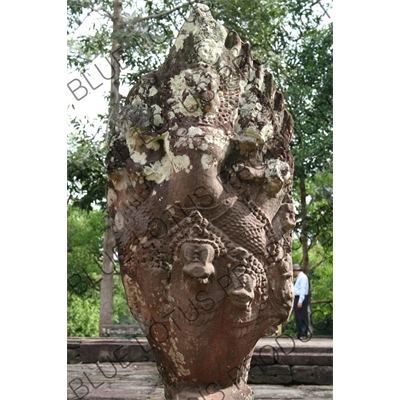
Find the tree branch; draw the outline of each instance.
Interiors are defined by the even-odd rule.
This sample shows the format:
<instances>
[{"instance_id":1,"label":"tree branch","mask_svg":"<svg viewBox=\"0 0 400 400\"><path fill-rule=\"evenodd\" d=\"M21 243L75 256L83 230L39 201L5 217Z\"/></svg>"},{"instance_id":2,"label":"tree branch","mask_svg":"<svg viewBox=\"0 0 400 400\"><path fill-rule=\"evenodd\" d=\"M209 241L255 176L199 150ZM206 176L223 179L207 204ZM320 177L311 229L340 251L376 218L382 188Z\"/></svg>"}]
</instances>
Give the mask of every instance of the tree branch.
<instances>
[{"instance_id":1,"label":"tree branch","mask_svg":"<svg viewBox=\"0 0 400 400\"><path fill-rule=\"evenodd\" d=\"M168 10L155 14L148 15L146 16L133 18L131 21L125 23L126 25L127 26L136 24L145 21L153 19L158 19L166 16L171 14L176 11L184 7L191 5L193 3L190 1L188 2L182 3L172 9Z\"/></svg>"},{"instance_id":2,"label":"tree branch","mask_svg":"<svg viewBox=\"0 0 400 400\"><path fill-rule=\"evenodd\" d=\"M141 17L137 17L130 19L132 20L119 21L120 27L126 29L130 29L137 24L146 21L153 19L158 19L169 15L178 10L182 8L193 4L192 0L187 2L182 3L173 8L169 10L163 11L159 13L149 15ZM92 10L99 13L102 11L113 23L115 22L112 13L111 13L103 7L99 7L95 9L93 7Z\"/></svg>"},{"instance_id":3,"label":"tree branch","mask_svg":"<svg viewBox=\"0 0 400 400\"><path fill-rule=\"evenodd\" d=\"M309 268L310 272L314 269L320 265L325 262L326 258L322 253L321 255L321 252L317 250L317 252L321 257L322 255L322 258L319 262Z\"/></svg>"},{"instance_id":4,"label":"tree branch","mask_svg":"<svg viewBox=\"0 0 400 400\"><path fill-rule=\"evenodd\" d=\"M333 300L313 300L309 303L314 304L326 304L333 303Z\"/></svg>"}]
</instances>

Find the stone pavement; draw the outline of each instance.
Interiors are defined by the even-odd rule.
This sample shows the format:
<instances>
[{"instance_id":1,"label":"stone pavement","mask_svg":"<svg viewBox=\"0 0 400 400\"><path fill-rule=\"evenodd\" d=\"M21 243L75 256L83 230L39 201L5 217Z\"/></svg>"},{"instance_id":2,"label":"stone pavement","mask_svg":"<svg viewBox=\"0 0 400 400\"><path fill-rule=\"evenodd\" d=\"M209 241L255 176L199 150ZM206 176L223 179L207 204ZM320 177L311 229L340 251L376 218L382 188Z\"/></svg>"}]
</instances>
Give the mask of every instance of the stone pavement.
<instances>
[{"instance_id":1,"label":"stone pavement","mask_svg":"<svg viewBox=\"0 0 400 400\"><path fill-rule=\"evenodd\" d=\"M154 362L141 362L137 363L116 364L110 363L86 364L68 364L67 399L72 400L155 400L164 400L163 387ZM333 385L279 385L249 384L253 391L255 400L284 399L333 399ZM198 400L202 400L200 393Z\"/></svg>"},{"instance_id":2,"label":"stone pavement","mask_svg":"<svg viewBox=\"0 0 400 400\"><path fill-rule=\"evenodd\" d=\"M313 384L316 376L320 382L319 372L326 368L332 375L332 357L333 343L332 339L325 339L313 338L305 343L295 339L282 337L280 338L262 338L257 344L253 357L260 357L263 368L255 368L251 379L249 378L249 385L254 392L254 400L281 399L333 399L333 386L329 384ZM92 357L100 356L98 362L80 362L68 364L67 391L67 398L71 400L151 400L164 400L162 383L160 379L154 362L149 359L142 361L135 358L129 359L129 351L125 352L126 358L122 354L116 359L110 359L111 352L106 349L111 346L116 346L119 342L111 338L105 338L91 340L89 346L95 346L99 351L87 353ZM286 362L292 363L292 379L287 375L280 375L279 368L283 368ZM263 365L268 363L276 354L280 357L276 365ZM282 384L282 378L289 378L290 384ZM308 384L304 384L311 375L315 376ZM81 345L88 344L86 339L82 339ZM75 344L80 339L76 338L72 340ZM200 392L198 400L203 400ZM333 379L328 377L330 384ZM268 385L264 382L268 378ZM299 380L295 381L296 375Z\"/></svg>"},{"instance_id":3,"label":"stone pavement","mask_svg":"<svg viewBox=\"0 0 400 400\"><path fill-rule=\"evenodd\" d=\"M68 348L70 353L80 353L68 363L67 396L69 400L164 400L162 384L151 353L143 347L147 341L144 337L143 342L139 347L139 341L113 338L68 338ZM262 338L258 341L253 356L257 366L249 371L249 385L254 392L254 400L285 399L333 399L332 371L333 339L315 337L305 342L288 337L283 336ZM201 392L198 400L202 400Z\"/></svg>"}]
</instances>

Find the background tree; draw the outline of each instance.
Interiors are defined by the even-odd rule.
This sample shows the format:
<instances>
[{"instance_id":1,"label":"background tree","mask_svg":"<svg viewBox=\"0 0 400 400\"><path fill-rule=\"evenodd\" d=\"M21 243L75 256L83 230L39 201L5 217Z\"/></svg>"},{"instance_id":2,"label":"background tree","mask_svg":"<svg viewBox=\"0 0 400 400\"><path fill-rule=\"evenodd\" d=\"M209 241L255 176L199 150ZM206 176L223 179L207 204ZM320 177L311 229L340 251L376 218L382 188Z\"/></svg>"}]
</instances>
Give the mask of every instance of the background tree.
<instances>
[{"instance_id":1,"label":"background tree","mask_svg":"<svg viewBox=\"0 0 400 400\"><path fill-rule=\"evenodd\" d=\"M67 326L68 332L68 336L89 336L97 334L99 313L98 314L99 302L99 282L101 278L101 252L99 252L101 246L104 223L104 217L102 211L96 211L88 212L76 207L68 206L67 225L68 230L67 243L68 290L67 298L68 314L68 321Z\"/></svg>"},{"instance_id":2,"label":"background tree","mask_svg":"<svg viewBox=\"0 0 400 400\"><path fill-rule=\"evenodd\" d=\"M301 50L298 55L298 64L287 83L288 87L286 93L291 112L296 124L292 146L295 162L295 192L299 201L300 217L296 231L300 239L302 247L302 257L301 262L306 273L316 265L310 265L308 252L316 243L321 245L324 250L321 261L332 253L333 240L332 236L333 212L332 198L333 194L333 147L333 106L332 99L333 95L332 24L328 26L311 33L305 39Z\"/></svg>"},{"instance_id":3,"label":"background tree","mask_svg":"<svg viewBox=\"0 0 400 400\"><path fill-rule=\"evenodd\" d=\"M287 107L295 120L295 134L291 146L295 161L295 171L293 196L297 209L298 221L294 231L295 235L293 256L294 262L299 262L310 275L313 298L320 299L322 295L331 298L330 282L326 283L328 291L321 290L317 281L329 281L332 276L332 98L332 24L330 20L331 1L293 0L216 0L204 2L209 6L214 17L231 30L235 30L243 41L251 42L253 54L264 63L266 69L273 74L277 88L283 93ZM94 119L72 119L68 163L69 203L85 209L97 206L104 210L105 201L104 196L105 170L103 162L107 143L107 132L111 131L113 117L125 99L123 94L144 74L157 68L163 61L180 27L188 15L192 2L160 0L138 2L132 1L68 0L68 66L84 75L95 57L106 59L110 65L112 93L108 95L110 110L98 110L96 117L99 130L94 129ZM119 16L115 17L115 3L121 4Z\"/></svg>"}]
</instances>

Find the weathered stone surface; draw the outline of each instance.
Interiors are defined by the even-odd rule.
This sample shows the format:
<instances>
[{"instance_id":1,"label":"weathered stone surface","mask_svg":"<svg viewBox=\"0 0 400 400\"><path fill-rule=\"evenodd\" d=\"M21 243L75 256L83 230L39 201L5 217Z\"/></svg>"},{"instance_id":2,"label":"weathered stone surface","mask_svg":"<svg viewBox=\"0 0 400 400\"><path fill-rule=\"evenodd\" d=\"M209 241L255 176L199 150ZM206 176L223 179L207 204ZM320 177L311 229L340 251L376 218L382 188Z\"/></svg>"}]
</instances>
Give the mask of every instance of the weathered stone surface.
<instances>
[{"instance_id":1,"label":"weathered stone surface","mask_svg":"<svg viewBox=\"0 0 400 400\"><path fill-rule=\"evenodd\" d=\"M326 386L322 388L317 386L289 386L267 385L251 385L254 392L254 400L289 399L287 400L304 399L312 400L321 399L333 399L333 390L331 386Z\"/></svg>"},{"instance_id":2,"label":"weathered stone surface","mask_svg":"<svg viewBox=\"0 0 400 400\"><path fill-rule=\"evenodd\" d=\"M333 350L332 339L314 339L305 343L298 341L290 342L286 340L286 346L281 338L261 338L257 343L254 350L250 367L282 364L285 356L288 365L320 365L333 366ZM80 350L82 343L86 348L83 362L89 362L106 361L105 355L115 361L113 352L116 351L117 358L132 362L155 360L152 354L152 350L146 338L140 337L132 339L110 338L106 339L100 338L67 339L67 351L74 351L73 355L80 354ZM306 357L305 361L301 357Z\"/></svg>"},{"instance_id":3,"label":"weathered stone surface","mask_svg":"<svg viewBox=\"0 0 400 400\"><path fill-rule=\"evenodd\" d=\"M253 361L252 363L260 365L271 365L275 364L286 365L318 365L333 366L333 352L332 343L329 341L325 342L329 345L321 345L324 341L317 341L311 340L307 342L302 342L292 338L284 337L278 337L273 341L259 341L253 353Z\"/></svg>"},{"instance_id":4,"label":"weathered stone surface","mask_svg":"<svg viewBox=\"0 0 400 400\"><path fill-rule=\"evenodd\" d=\"M292 366L292 371L293 383L314 384L333 384L333 367L327 366Z\"/></svg>"},{"instance_id":5,"label":"weathered stone surface","mask_svg":"<svg viewBox=\"0 0 400 400\"><path fill-rule=\"evenodd\" d=\"M106 362L119 362L124 363L129 362L154 361L153 352L146 339L138 339L129 341L119 340L83 340L80 349L80 360L85 363Z\"/></svg>"},{"instance_id":6,"label":"weathered stone surface","mask_svg":"<svg viewBox=\"0 0 400 400\"><path fill-rule=\"evenodd\" d=\"M126 365L122 365L118 363L108 363L90 364L72 365L68 366L67 399L84 399L131 400L136 400L153 399L164 400L163 387L154 363L149 363L143 362L138 364L130 363Z\"/></svg>"},{"instance_id":7,"label":"weathered stone surface","mask_svg":"<svg viewBox=\"0 0 400 400\"><path fill-rule=\"evenodd\" d=\"M81 362L80 355L80 350L78 349L67 349L67 362L68 364L72 364Z\"/></svg>"},{"instance_id":8,"label":"weathered stone surface","mask_svg":"<svg viewBox=\"0 0 400 400\"><path fill-rule=\"evenodd\" d=\"M257 364L257 366L252 367L249 372L248 381L250 383L278 384L287 384L292 383L292 379L291 370L290 366L284 365L271 365L273 366Z\"/></svg>"},{"instance_id":9,"label":"weathered stone surface","mask_svg":"<svg viewBox=\"0 0 400 400\"><path fill-rule=\"evenodd\" d=\"M296 388L277 386L254 386L254 400L277 399L289 399L291 400L308 398L308 393L300 388Z\"/></svg>"},{"instance_id":10,"label":"weathered stone surface","mask_svg":"<svg viewBox=\"0 0 400 400\"><path fill-rule=\"evenodd\" d=\"M80 348L81 343L83 339L81 338L68 338L67 341L67 348L70 349L75 349Z\"/></svg>"},{"instance_id":11,"label":"weathered stone surface","mask_svg":"<svg viewBox=\"0 0 400 400\"><path fill-rule=\"evenodd\" d=\"M111 324L113 325L104 324L100 327L102 328L101 336L118 337L135 337L143 335L143 333L139 325L119 325Z\"/></svg>"},{"instance_id":12,"label":"weathered stone surface","mask_svg":"<svg viewBox=\"0 0 400 400\"><path fill-rule=\"evenodd\" d=\"M282 338L261 338L255 347L250 366L248 377L248 383L265 384L289 384L293 382L292 369L296 374L296 383L320 385L332 384L332 366L333 362L332 345L332 340L327 339L315 340L305 343L296 341L293 348L288 340L285 345ZM115 366L122 370L133 363L154 360L150 346L145 338L125 339L112 338L108 339L85 338L80 340L68 339L67 346L68 358L67 362L71 364L82 363L113 362ZM303 371L295 367L306 365L313 367ZM80 356L82 344L84 349L82 360ZM290 364L284 364L283 360L290 361ZM318 375L314 370L318 365ZM280 343L279 347L276 342Z\"/></svg>"},{"instance_id":13,"label":"weathered stone surface","mask_svg":"<svg viewBox=\"0 0 400 400\"><path fill-rule=\"evenodd\" d=\"M93 364L68 365L67 390L67 398L73 400L81 399L90 400L100 399L109 400L164 400L164 390L154 363L140 362L142 363L132 363L124 369L117 363L113 365L109 363ZM254 393L254 400L285 399L333 399L333 385L298 385L258 384L250 383L249 385ZM195 398L202 400L203 392L199 392ZM218 400L222 400L222 395L219 395Z\"/></svg>"},{"instance_id":14,"label":"weathered stone surface","mask_svg":"<svg viewBox=\"0 0 400 400\"><path fill-rule=\"evenodd\" d=\"M288 365L318 365L333 366L333 354L320 354L316 357L314 353L295 353L297 354L284 355L280 355L277 361L279 364Z\"/></svg>"},{"instance_id":15,"label":"weathered stone surface","mask_svg":"<svg viewBox=\"0 0 400 400\"><path fill-rule=\"evenodd\" d=\"M108 174L107 195L108 208L117 244L122 277L130 309L148 339L165 386L166 399L193 397L199 390L206 393L205 399L218 398L213 392L222 393L229 399L248 399L252 396L246 382L253 349L261 335L274 333L279 325L288 318L292 305L291 232L295 222L291 194L293 171L293 158L288 146L293 133L293 122L283 105L283 96L275 90L272 77L252 55L248 44L213 19L207 5L197 4L183 26L169 55L160 69L145 76L130 91L107 157Z\"/></svg>"}]
</instances>

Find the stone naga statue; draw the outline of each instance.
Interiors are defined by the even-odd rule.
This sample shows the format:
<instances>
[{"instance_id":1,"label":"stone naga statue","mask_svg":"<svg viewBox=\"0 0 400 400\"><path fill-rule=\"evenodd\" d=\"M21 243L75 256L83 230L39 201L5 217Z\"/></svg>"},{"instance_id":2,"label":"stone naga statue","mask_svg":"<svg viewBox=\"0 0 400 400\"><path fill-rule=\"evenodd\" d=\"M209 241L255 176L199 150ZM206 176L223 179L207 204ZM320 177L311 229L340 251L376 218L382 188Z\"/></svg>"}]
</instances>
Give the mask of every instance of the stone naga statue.
<instances>
[{"instance_id":1,"label":"stone naga statue","mask_svg":"<svg viewBox=\"0 0 400 400\"><path fill-rule=\"evenodd\" d=\"M166 399L252 399L251 390L246 383L253 349L260 337L276 332L277 326L288 319L293 302L291 247L291 232L295 223L291 193L293 174L293 158L288 146L293 133L293 120L284 107L282 94L276 91L272 77L252 55L249 44L243 43L235 32L230 32L213 18L207 6L196 5L181 30L166 60L158 70L142 77L129 93L107 156L108 177L107 192L108 209L116 239L123 282L131 312L142 328L152 348L159 372L164 383Z\"/></svg>"}]
</instances>

